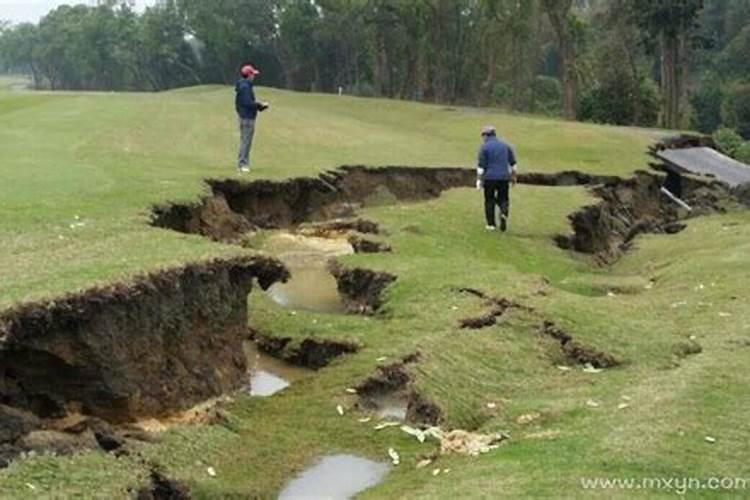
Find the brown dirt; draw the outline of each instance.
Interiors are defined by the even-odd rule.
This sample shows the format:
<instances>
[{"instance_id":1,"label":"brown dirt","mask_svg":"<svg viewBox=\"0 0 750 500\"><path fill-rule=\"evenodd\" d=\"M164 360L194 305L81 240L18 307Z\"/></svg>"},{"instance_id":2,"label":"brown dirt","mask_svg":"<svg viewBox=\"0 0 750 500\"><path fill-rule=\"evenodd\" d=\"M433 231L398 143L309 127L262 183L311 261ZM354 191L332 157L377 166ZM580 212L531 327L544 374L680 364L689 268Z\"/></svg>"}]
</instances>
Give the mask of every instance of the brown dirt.
<instances>
[{"instance_id":1,"label":"brown dirt","mask_svg":"<svg viewBox=\"0 0 750 500\"><path fill-rule=\"evenodd\" d=\"M362 409L371 410L377 407L376 400L378 396L390 394L404 394L407 401L406 421L417 424L438 425L442 416L442 410L433 402L412 387L413 378L408 369L408 365L417 362L421 354L417 352L406 356L395 363L379 366L376 373L363 381L355 387L359 398L357 406Z\"/></svg>"},{"instance_id":2,"label":"brown dirt","mask_svg":"<svg viewBox=\"0 0 750 500\"><path fill-rule=\"evenodd\" d=\"M672 149L681 149L699 147L706 147L719 150L718 149L717 145L710 136L691 134L683 134L662 140L649 147L649 152L653 157L657 152Z\"/></svg>"},{"instance_id":3,"label":"brown dirt","mask_svg":"<svg viewBox=\"0 0 750 500\"><path fill-rule=\"evenodd\" d=\"M482 299L490 310L487 314L476 317L465 318L459 321L459 327L463 329L483 329L495 325L498 318L504 314L510 309L531 310L527 307L516 303L508 299L490 296L479 290L471 288L461 288L457 291L461 293L466 293Z\"/></svg>"},{"instance_id":4,"label":"brown dirt","mask_svg":"<svg viewBox=\"0 0 750 500\"><path fill-rule=\"evenodd\" d=\"M193 204L169 204L152 207L152 225L192 234L200 234L219 241L234 242L245 232L255 228L274 229L292 227L306 222L327 220L352 216L359 207L396 200L401 201L424 200L437 197L447 189L473 186L476 178L475 169L455 168L384 167L347 166L322 174L316 178L298 178L281 181L260 180L246 183L235 179L207 180L213 194ZM521 183L551 186L568 186L611 182L617 178L591 175L573 171L567 171L555 174L523 173L519 179ZM378 233L377 224L353 222L327 222L331 231L353 230L364 233Z\"/></svg>"},{"instance_id":5,"label":"brown dirt","mask_svg":"<svg viewBox=\"0 0 750 500\"><path fill-rule=\"evenodd\" d=\"M603 176L588 174L577 171L564 171L557 173L521 173L518 177L518 183L525 184L547 186L555 186L560 187L569 186L592 185L611 183L617 181L619 177L613 176Z\"/></svg>"},{"instance_id":6,"label":"brown dirt","mask_svg":"<svg viewBox=\"0 0 750 500\"><path fill-rule=\"evenodd\" d=\"M230 390L243 380L246 363L240 346L247 322L247 295L255 278L265 288L289 275L278 261L262 258L238 258L230 260L218 260L150 274L130 283L93 289L49 302L26 304L5 312L0 317L0 402L48 418L61 417L72 411L96 416L115 423L162 415L175 410L186 409L203 400Z\"/></svg>"},{"instance_id":7,"label":"brown dirt","mask_svg":"<svg viewBox=\"0 0 750 500\"><path fill-rule=\"evenodd\" d=\"M152 470L150 476L150 484L140 489L136 495L137 500L188 500L192 497L188 486L178 481L170 479L160 472L156 470Z\"/></svg>"},{"instance_id":8,"label":"brown dirt","mask_svg":"<svg viewBox=\"0 0 750 500\"><path fill-rule=\"evenodd\" d=\"M593 193L602 200L598 203L585 207L569 216L574 234L567 236L559 236L555 239L560 247L592 255L598 263L608 265L614 263L630 248L637 235L644 233L658 233L675 234L686 227L678 221L682 216L675 204L660 193L664 177L640 171L633 178L621 180L593 188ZM689 216L695 216L724 211L737 206L737 201L725 186L715 182L708 182L688 177L683 177L683 199L695 209Z\"/></svg>"},{"instance_id":9,"label":"brown dirt","mask_svg":"<svg viewBox=\"0 0 750 500\"><path fill-rule=\"evenodd\" d=\"M379 311L382 305L382 300L381 296L385 289L398 278L394 275L384 272L380 272L359 268L347 268L333 260L330 265L330 270L337 281L338 290L344 302L345 307L349 313L364 314L373 314Z\"/></svg>"},{"instance_id":10,"label":"brown dirt","mask_svg":"<svg viewBox=\"0 0 750 500\"><path fill-rule=\"evenodd\" d=\"M348 241L356 253L388 253L392 252L392 247L385 243L374 240L371 240L358 235L350 235Z\"/></svg>"},{"instance_id":11,"label":"brown dirt","mask_svg":"<svg viewBox=\"0 0 750 500\"><path fill-rule=\"evenodd\" d=\"M259 349L265 353L294 365L315 370L323 368L342 355L356 352L360 349L359 345L349 342L309 338L294 343L290 337L275 337L253 330L250 339L256 343Z\"/></svg>"},{"instance_id":12,"label":"brown dirt","mask_svg":"<svg viewBox=\"0 0 750 500\"><path fill-rule=\"evenodd\" d=\"M582 365L590 364L595 368L610 368L618 366L622 363L619 359L612 355L581 344L572 338L572 336L560 328L554 323L550 321L545 321L541 328L542 333L558 341L562 351L569 360Z\"/></svg>"},{"instance_id":13,"label":"brown dirt","mask_svg":"<svg viewBox=\"0 0 750 500\"><path fill-rule=\"evenodd\" d=\"M585 365L590 363L594 368L608 368L620 365L621 361L612 355L584 345L575 340L571 335L560 328L553 321L543 320L539 329L543 334L552 338L559 342L562 351L566 358L576 363ZM495 325L498 318L511 309L522 311L530 314L535 318L541 318L541 314L533 308L517 303L505 298L494 297L480 290L464 287L456 290L460 293L467 293L483 300L485 304L490 310L487 314L479 317L462 319L459 323L459 328L480 329Z\"/></svg>"},{"instance_id":14,"label":"brown dirt","mask_svg":"<svg viewBox=\"0 0 750 500\"><path fill-rule=\"evenodd\" d=\"M340 219L317 223L305 224L298 229L298 232L306 236L310 236L329 237L336 234L345 234L352 232L367 234L381 234L380 226L375 222L359 218L361 219L345 220Z\"/></svg>"}]
</instances>

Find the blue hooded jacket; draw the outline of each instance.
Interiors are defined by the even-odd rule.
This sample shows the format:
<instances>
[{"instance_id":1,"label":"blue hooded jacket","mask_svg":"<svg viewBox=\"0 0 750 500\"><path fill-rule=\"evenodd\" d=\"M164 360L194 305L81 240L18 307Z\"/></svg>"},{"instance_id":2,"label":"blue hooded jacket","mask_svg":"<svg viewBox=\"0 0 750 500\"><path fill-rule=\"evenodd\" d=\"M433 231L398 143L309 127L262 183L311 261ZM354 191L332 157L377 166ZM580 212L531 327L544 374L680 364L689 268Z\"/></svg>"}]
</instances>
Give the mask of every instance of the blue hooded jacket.
<instances>
[{"instance_id":1,"label":"blue hooded jacket","mask_svg":"<svg viewBox=\"0 0 750 500\"><path fill-rule=\"evenodd\" d=\"M512 173L512 168L517 163L513 149L507 144L503 142L494 136L490 136L481 146L478 155L478 167L484 169L484 180L501 180L506 181L511 179Z\"/></svg>"},{"instance_id":2,"label":"blue hooded jacket","mask_svg":"<svg viewBox=\"0 0 750 500\"><path fill-rule=\"evenodd\" d=\"M235 105L238 116L242 119L248 119L252 120L256 119L260 106L260 105L256 100L253 88L253 83L249 80L241 77L236 84L236 94Z\"/></svg>"}]
</instances>

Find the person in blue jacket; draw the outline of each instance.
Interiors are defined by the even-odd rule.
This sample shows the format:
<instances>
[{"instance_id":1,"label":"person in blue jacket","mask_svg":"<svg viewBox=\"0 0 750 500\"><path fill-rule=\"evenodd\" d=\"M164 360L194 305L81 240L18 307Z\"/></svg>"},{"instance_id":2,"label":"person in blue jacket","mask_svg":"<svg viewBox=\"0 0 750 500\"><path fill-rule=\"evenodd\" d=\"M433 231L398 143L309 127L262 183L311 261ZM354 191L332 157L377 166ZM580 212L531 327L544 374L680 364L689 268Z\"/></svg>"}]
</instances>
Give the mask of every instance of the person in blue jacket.
<instances>
[{"instance_id":1,"label":"person in blue jacket","mask_svg":"<svg viewBox=\"0 0 750 500\"><path fill-rule=\"evenodd\" d=\"M509 188L511 182L515 183L517 179L517 161L513 150L511 146L497 138L496 129L492 126L487 126L482 129L483 142L478 153L477 182L477 189L484 189L486 225L486 229L490 231L496 230L496 205L500 210L500 228L504 233L507 229L510 205Z\"/></svg>"},{"instance_id":2,"label":"person in blue jacket","mask_svg":"<svg viewBox=\"0 0 750 500\"><path fill-rule=\"evenodd\" d=\"M238 157L238 169L240 173L249 172L250 163L249 158L255 131L255 124L258 113L268 108L269 104L265 102L258 102L255 97L253 83L255 77L261 73L253 66L249 64L243 66L240 71L241 77L236 84L235 108L239 118L240 130L240 145Z\"/></svg>"}]
</instances>

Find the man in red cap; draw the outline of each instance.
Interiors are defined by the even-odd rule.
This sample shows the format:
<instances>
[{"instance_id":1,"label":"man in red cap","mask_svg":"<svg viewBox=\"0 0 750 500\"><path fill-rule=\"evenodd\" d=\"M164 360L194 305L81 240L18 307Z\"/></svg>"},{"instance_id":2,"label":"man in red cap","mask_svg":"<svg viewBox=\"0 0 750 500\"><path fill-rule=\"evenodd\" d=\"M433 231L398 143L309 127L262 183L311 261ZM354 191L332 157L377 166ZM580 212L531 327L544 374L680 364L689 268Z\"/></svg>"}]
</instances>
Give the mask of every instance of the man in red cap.
<instances>
[{"instance_id":1,"label":"man in red cap","mask_svg":"<svg viewBox=\"0 0 750 500\"><path fill-rule=\"evenodd\" d=\"M240 124L240 146L238 158L238 168L240 173L249 172L249 155L253 140L255 129L255 121L259 111L263 111L269 107L269 104L265 102L257 102L255 96L253 86L253 82L256 76L261 73L253 66L249 64L242 66L240 71L241 76L236 85L236 95L235 104Z\"/></svg>"}]
</instances>

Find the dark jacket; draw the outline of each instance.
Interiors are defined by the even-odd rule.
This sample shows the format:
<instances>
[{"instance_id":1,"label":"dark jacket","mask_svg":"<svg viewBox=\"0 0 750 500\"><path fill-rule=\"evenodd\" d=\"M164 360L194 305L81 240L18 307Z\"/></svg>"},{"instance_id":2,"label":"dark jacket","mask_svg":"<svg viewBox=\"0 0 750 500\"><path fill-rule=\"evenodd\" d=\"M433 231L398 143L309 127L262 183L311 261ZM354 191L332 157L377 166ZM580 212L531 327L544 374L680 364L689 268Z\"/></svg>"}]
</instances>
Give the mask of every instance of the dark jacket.
<instances>
[{"instance_id":1,"label":"dark jacket","mask_svg":"<svg viewBox=\"0 0 750 500\"><path fill-rule=\"evenodd\" d=\"M236 86L236 94L235 105L238 116L242 119L249 119L254 120L256 118L261 106L256 100L253 87L253 83L249 80L242 78L237 81Z\"/></svg>"},{"instance_id":2,"label":"dark jacket","mask_svg":"<svg viewBox=\"0 0 750 500\"><path fill-rule=\"evenodd\" d=\"M511 147L507 144L501 141L496 137L490 137L481 145L478 155L478 166L484 169L484 180L510 180L512 173L511 167L516 166L516 160L515 155Z\"/></svg>"}]
</instances>

